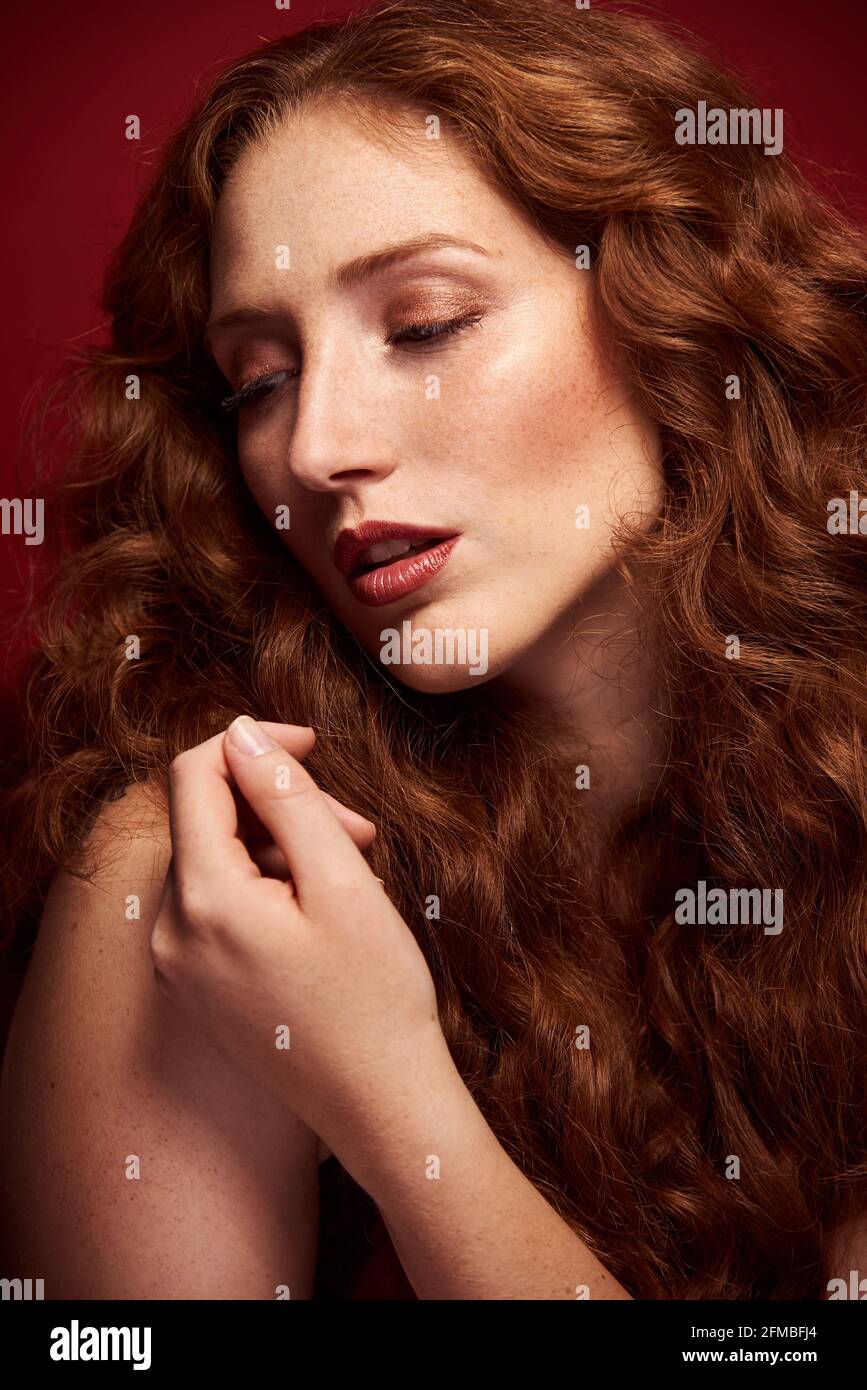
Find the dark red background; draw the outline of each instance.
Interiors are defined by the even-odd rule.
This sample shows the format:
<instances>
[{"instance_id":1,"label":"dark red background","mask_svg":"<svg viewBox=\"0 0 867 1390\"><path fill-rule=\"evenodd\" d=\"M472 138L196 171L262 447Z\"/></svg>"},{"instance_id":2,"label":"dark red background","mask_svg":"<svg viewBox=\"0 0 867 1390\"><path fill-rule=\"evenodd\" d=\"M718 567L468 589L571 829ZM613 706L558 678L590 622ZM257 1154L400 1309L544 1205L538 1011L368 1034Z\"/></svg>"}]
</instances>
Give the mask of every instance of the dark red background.
<instances>
[{"instance_id":1,"label":"dark red background","mask_svg":"<svg viewBox=\"0 0 867 1390\"><path fill-rule=\"evenodd\" d=\"M235 55L316 19L339 17L354 7L345 0L293 0L289 13L265 0L153 0L148 4L121 5L115 0L42 0L41 4L19 6L5 17L5 97L1 119L7 162L7 212L0 228L6 279L3 324L7 335L0 389L0 489L5 497L32 495L17 479L16 457L23 418L74 341L98 341L102 328L98 299L105 257L124 229L164 137L188 107L197 84ZM867 34L867 8L861 0L674 0L658 12L676 18L707 41L752 84L759 105L784 108L786 146L812 161L813 174L863 221L867 219L867 154L861 98ZM22 538L0 538L0 632L7 632L21 605L16 572L24 550ZM132 112L142 119L142 140L125 140L123 119Z\"/></svg>"}]
</instances>

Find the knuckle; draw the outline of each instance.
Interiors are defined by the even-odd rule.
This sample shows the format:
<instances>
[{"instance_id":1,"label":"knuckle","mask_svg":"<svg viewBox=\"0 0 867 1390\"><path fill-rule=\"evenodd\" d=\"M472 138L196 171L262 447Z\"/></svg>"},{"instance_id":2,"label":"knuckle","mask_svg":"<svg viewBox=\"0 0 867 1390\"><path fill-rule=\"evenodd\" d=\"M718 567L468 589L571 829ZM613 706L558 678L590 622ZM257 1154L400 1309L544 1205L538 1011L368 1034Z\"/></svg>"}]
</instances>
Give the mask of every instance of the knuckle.
<instances>
[{"instance_id":1,"label":"knuckle","mask_svg":"<svg viewBox=\"0 0 867 1390\"><path fill-rule=\"evenodd\" d=\"M150 956L157 982L164 984L169 982L173 974L173 962L174 954L172 949L170 932L162 925L158 924L152 932L149 945L150 949Z\"/></svg>"},{"instance_id":2,"label":"knuckle","mask_svg":"<svg viewBox=\"0 0 867 1390\"><path fill-rule=\"evenodd\" d=\"M269 799L280 800L290 799L294 802L304 804L322 796L320 789L306 771L297 765L290 764L284 752L275 752L270 757L268 765L261 765L261 790Z\"/></svg>"},{"instance_id":3,"label":"knuckle","mask_svg":"<svg viewBox=\"0 0 867 1390\"><path fill-rule=\"evenodd\" d=\"M359 899L360 886L357 877L343 874L332 874L328 878L327 884L329 899L338 907L347 906L357 906Z\"/></svg>"},{"instance_id":4,"label":"knuckle","mask_svg":"<svg viewBox=\"0 0 867 1390\"><path fill-rule=\"evenodd\" d=\"M191 760L191 750L184 750L173 758L169 765L169 774L172 781L176 781L182 776L188 768Z\"/></svg>"},{"instance_id":5,"label":"knuckle","mask_svg":"<svg viewBox=\"0 0 867 1390\"><path fill-rule=\"evenodd\" d=\"M212 924L215 918L215 907L211 895L199 882L192 880L183 880L175 884L175 900L178 913L189 928L204 928Z\"/></svg>"},{"instance_id":6,"label":"knuckle","mask_svg":"<svg viewBox=\"0 0 867 1390\"><path fill-rule=\"evenodd\" d=\"M153 976L155 985L163 995L172 995L172 982L158 965L154 964L153 971Z\"/></svg>"},{"instance_id":7,"label":"knuckle","mask_svg":"<svg viewBox=\"0 0 867 1390\"><path fill-rule=\"evenodd\" d=\"M299 803L304 804L313 803L324 799L321 790L306 772L297 773L291 778L290 793Z\"/></svg>"}]
</instances>

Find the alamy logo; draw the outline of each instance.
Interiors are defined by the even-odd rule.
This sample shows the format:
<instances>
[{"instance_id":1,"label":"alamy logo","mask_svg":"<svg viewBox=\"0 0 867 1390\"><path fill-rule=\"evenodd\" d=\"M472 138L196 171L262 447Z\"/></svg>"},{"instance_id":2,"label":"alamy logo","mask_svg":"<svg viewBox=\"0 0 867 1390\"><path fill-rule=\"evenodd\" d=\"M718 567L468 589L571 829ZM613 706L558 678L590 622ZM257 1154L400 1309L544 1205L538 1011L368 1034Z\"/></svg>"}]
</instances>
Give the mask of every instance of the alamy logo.
<instances>
[{"instance_id":1,"label":"alamy logo","mask_svg":"<svg viewBox=\"0 0 867 1390\"><path fill-rule=\"evenodd\" d=\"M18 535L25 534L25 545L38 545L44 541L44 499L0 498L0 529L3 535L13 534Z\"/></svg>"},{"instance_id":2,"label":"alamy logo","mask_svg":"<svg viewBox=\"0 0 867 1390\"><path fill-rule=\"evenodd\" d=\"M827 503L828 518L826 524L827 531L831 534L867 534L867 497L861 497L857 490L850 490L848 500L839 497L830 499Z\"/></svg>"},{"instance_id":3,"label":"alamy logo","mask_svg":"<svg viewBox=\"0 0 867 1390\"><path fill-rule=\"evenodd\" d=\"M721 145L750 144L763 145L765 155L779 155L783 147L783 110L779 108L772 109L713 108L709 110L706 101L698 101L697 109L681 108L675 114L676 131L675 138L678 144Z\"/></svg>"},{"instance_id":4,"label":"alamy logo","mask_svg":"<svg viewBox=\"0 0 867 1390\"><path fill-rule=\"evenodd\" d=\"M412 628L410 620L404 620L401 631L394 628L385 629L379 634L383 646L379 657L384 665L401 665L424 664L468 666L470 674L484 674L488 668L488 629L440 629Z\"/></svg>"},{"instance_id":5,"label":"alamy logo","mask_svg":"<svg viewBox=\"0 0 867 1390\"><path fill-rule=\"evenodd\" d=\"M18 1300L23 1301L44 1300L44 1279L1 1278L0 1283L0 1300Z\"/></svg>"},{"instance_id":6,"label":"alamy logo","mask_svg":"<svg viewBox=\"0 0 867 1390\"><path fill-rule=\"evenodd\" d=\"M858 1271L850 1269L848 1284L844 1278L833 1278L828 1281L827 1288L829 1295L829 1301L843 1299L857 1300L862 1301L867 1300L867 1278L861 1279Z\"/></svg>"},{"instance_id":7,"label":"alamy logo","mask_svg":"<svg viewBox=\"0 0 867 1390\"><path fill-rule=\"evenodd\" d=\"M51 1335L50 1358L56 1361L133 1361L133 1370L145 1370L151 1367L151 1327L80 1327L78 1320L73 1319L69 1327L59 1326L52 1329Z\"/></svg>"},{"instance_id":8,"label":"alamy logo","mask_svg":"<svg viewBox=\"0 0 867 1390\"><path fill-rule=\"evenodd\" d=\"M678 905L674 915L676 924L718 924L765 923L764 934L779 934L783 926L783 889L733 889L713 888L708 893L706 881L700 880L697 885L697 892L690 888L677 889L675 900ZM773 894L773 909L770 903Z\"/></svg>"}]
</instances>

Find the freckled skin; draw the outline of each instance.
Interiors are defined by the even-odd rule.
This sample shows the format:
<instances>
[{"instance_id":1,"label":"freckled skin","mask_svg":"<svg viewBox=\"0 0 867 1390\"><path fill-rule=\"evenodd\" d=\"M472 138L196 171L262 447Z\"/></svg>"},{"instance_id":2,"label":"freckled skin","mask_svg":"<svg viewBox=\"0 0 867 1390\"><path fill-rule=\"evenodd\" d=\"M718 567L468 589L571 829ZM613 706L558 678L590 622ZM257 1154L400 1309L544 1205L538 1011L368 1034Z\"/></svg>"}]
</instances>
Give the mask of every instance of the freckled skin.
<instances>
[{"instance_id":1,"label":"freckled skin","mask_svg":"<svg viewBox=\"0 0 867 1390\"><path fill-rule=\"evenodd\" d=\"M380 632L410 618L413 627L488 629L488 665L484 678L448 664L389 668L391 673L415 688L448 691L530 666L546 672L579 605L611 571L611 527L619 511L654 513L662 491L658 437L631 397L620 366L591 321L590 272L577 269L571 254L545 241L527 219L486 181L449 134L427 141L423 119L409 116L404 139L383 141L337 103L292 118L277 136L244 152L218 204L212 255L212 317L240 303L279 305L285 317L278 327L226 329L214 339L214 356L234 388L271 370L301 369L301 377L240 413L238 450L245 479L266 516L283 503L291 508L291 529L278 533L371 655L380 656ZM405 521L463 534L446 569L431 585L383 608L367 608L356 601L331 561L335 532L369 518ZM331 270L352 258L431 231L468 239L490 252L488 257L451 249L427 253L379 278L344 289L328 285ZM480 307L481 322L431 346L387 345L388 334L426 312L428 321L443 321L463 305ZM590 530L575 529L576 506L590 507ZM290 248L290 269L275 268L275 247ZM439 379L439 400L425 391L432 373Z\"/></svg>"},{"instance_id":2,"label":"freckled skin","mask_svg":"<svg viewBox=\"0 0 867 1390\"><path fill-rule=\"evenodd\" d=\"M566 251L552 246L476 170L444 128L441 141L426 140L423 114L408 124L404 140L381 142L342 105L294 117L276 137L244 153L219 201L212 252L212 316L246 303L280 310L268 331L236 328L214 337L214 353L232 391L269 371L302 371L238 420L243 475L266 518L288 505L292 529L278 533L342 620L376 658L387 626L487 629L489 665L484 678L452 665L390 667L390 674L419 689L454 690L494 677L573 697L576 653L565 640L573 623L602 633L612 610L631 612L612 578L612 525L621 510L654 512L661 490L658 438L631 398L621 368L593 328L589 277ZM53 1297L270 1298L287 1284L294 1298L312 1296L316 1241L316 1135L223 1055L155 990L148 942L173 847L161 797L157 806L158 854L141 830L153 811L140 784L103 812L93 856L107 855L107 883L60 882L43 922L9 1056L16 1087L6 1086L5 1173L15 1184L17 1210L35 1214L31 1230L21 1230L21 1269L51 1272ZM471 1188L480 1163L497 1163L482 1185L504 1195L493 1215L474 1197L471 1211L439 1222L415 1274L423 1298L430 1254L451 1228L474 1231L461 1242L492 1249L511 1231L518 1235L502 1258L503 1269L521 1269L529 1230L547 1222L534 1247L566 1269L576 1256L574 1239L512 1169L502 1168L473 1108L431 1085L434 1130L449 1144L449 1126L472 1134L450 1191ZM463 534L449 565L430 586L380 609L362 607L332 564L334 536L366 519L397 520ZM472 240L490 254L442 249L364 283L336 289L328 277L347 260L431 232ZM481 318L456 336L422 347L389 345L388 336L406 323L447 320L471 309ZM144 912L135 932L119 930L117 904L132 885L140 893ZM617 725L601 677L580 699L604 727ZM617 1296L618 1285L593 1263L594 1296ZM142 1178L128 1182L122 1166L128 1153L142 1155ZM590 530L575 528L577 506L590 509ZM277 269L276 247L290 247L290 269Z\"/></svg>"}]
</instances>

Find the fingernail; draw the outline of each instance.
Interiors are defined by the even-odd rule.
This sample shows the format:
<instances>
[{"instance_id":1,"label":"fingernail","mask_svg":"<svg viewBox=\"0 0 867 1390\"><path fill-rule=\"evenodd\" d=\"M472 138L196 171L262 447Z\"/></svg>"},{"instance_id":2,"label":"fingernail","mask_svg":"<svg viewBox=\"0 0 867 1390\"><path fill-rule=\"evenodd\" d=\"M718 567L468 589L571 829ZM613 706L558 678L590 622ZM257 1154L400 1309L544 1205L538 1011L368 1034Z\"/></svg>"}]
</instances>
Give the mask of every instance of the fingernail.
<instances>
[{"instance_id":1,"label":"fingernail","mask_svg":"<svg viewBox=\"0 0 867 1390\"><path fill-rule=\"evenodd\" d=\"M228 727L227 734L229 740L237 751L245 755L260 755L280 746L276 743L258 723L249 716L243 715L236 718Z\"/></svg>"}]
</instances>

